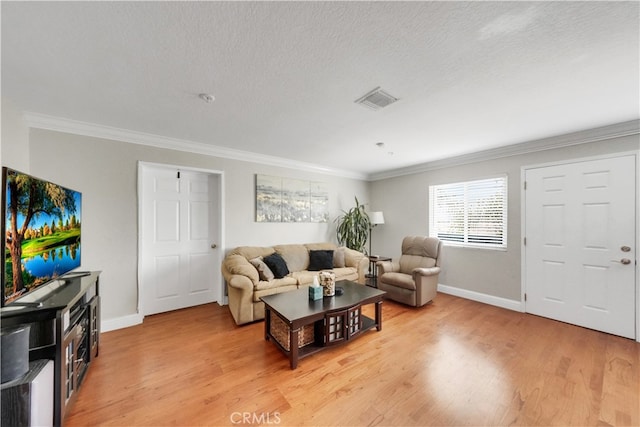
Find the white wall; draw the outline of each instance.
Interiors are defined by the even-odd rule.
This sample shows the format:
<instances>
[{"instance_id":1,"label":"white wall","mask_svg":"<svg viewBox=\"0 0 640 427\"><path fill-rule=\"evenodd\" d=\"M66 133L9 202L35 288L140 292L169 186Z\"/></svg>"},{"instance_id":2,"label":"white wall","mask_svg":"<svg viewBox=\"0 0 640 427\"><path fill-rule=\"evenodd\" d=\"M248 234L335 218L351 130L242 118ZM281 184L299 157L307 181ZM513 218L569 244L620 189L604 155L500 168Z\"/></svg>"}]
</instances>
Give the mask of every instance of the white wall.
<instances>
[{"instance_id":1,"label":"white wall","mask_svg":"<svg viewBox=\"0 0 640 427\"><path fill-rule=\"evenodd\" d=\"M1 120L0 159L0 164L22 172L29 173L29 129L24 123L21 110L9 99L3 97L1 101L1 105L2 111Z\"/></svg>"},{"instance_id":2,"label":"white wall","mask_svg":"<svg viewBox=\"0 0 640 427\"><path fill-rule=\"evenodd\" d=\"M137 305L137 162L141 161L223 171L225 186L225 233L226 251L239 245L265 245L327 241L335 241L335 226L333 220L341 210L350 207L355 196L362 200L368 200L368 182L336 177L302 171L151 147L32 128L30 136L30 173L83 193L83 233L82 270L101 270L102 322L135 315ZM322 224L300 223L291 224L255 223L255 173L326 182L329 190L330 223Z\"/></svg>"},{"instance_id":3,"label":"white wall","mask_svg":"<svg viewBox=\"0 0 640 427\"><path fill-rule=\"evenodd\" d=\"M640 140L638 134L619 138L567 147L443 168L409 175L375 181L371 184L371 198L374 202L373 210L384 211L385 224L374 229L373 253L398 258L403 237L409 235L427 235L429 206L428 195L428 186L483 178L503 174L508 175L508 247L506 251L476 249L446 246L443 251L442 272L439 278L440 284L491 296L520 302L521 296L521 197L522 191L521 170L523 166L611 153L640 150Z\"/></svg>"}]
</instances>

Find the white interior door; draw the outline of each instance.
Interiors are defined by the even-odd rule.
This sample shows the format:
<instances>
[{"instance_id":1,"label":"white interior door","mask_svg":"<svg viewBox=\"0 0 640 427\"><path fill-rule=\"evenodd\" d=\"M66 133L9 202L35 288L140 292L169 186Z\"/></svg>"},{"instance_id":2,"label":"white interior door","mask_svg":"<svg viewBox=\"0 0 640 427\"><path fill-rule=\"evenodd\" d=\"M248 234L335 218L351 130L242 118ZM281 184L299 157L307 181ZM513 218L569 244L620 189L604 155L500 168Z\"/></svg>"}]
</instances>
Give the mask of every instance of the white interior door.
<instances>
[{"instance_id":1,"label":"white interior door","mask_svg":"<svg viewBox=\"0 0 640 427\"><path fill-rule=\"evenodd\" d=\"M525 194L525 280L526 312L630 338L635 338L635 295L636 249L635 208L636 204L635 171L635 156L625 156L530 169L525 170L526 189Z\"/></svg>"},{"instance_id":2,"label":"white interior door","mask_svg":"<svg viewBox=\"0 0 640 427\"><path fill-rule=\"evenodd\" d=\"M209 174L204 173L178 170L167 168L144 167L143 171L142 184L141 231L142 235L140 252L141 266L141 296L142 310L144 315L153 314L216 301L215 245L214 239L215 221L212 206Z\"/></svg>"}]
</instances>

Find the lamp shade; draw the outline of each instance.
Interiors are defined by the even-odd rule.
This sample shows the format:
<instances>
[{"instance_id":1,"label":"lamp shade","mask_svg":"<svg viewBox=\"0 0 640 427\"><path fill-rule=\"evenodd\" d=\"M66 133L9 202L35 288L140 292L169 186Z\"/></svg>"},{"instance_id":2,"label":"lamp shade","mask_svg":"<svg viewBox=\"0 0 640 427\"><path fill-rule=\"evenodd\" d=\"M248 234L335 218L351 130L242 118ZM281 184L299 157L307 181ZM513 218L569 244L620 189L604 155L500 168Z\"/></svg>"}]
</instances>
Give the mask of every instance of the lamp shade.
<instances>
[{"instance_id":1,"label":"lamp shade","mask_svg":"<svg viewBox=\"0 0 640 427\"><path fill-rule=\"evenodd\" d=\"M384 219L383 212L379 211L374 211L376 212L372 212L368 213L371 225L385 224L384 223Z\"/></svg>"}]
</instances>

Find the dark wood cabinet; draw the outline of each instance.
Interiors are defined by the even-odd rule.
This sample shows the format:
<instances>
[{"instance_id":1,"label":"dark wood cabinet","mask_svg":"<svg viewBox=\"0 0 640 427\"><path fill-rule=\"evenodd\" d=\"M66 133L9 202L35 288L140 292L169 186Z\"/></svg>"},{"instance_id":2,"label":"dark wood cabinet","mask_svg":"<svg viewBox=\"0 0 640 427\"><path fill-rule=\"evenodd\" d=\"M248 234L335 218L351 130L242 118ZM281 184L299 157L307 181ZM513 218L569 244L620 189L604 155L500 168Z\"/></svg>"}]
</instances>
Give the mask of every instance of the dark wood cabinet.
<instances>
[{"instance_id":1,"label":"dark wood cabinet","mask_svg":"<svg viewBox=\"0 0 640 427\"><path fill-rule=\"evenodd\" d=\"M357 306L346 310L330 312L326 314L324 321L325 330L324 339L324 343L327 345L337 344L348 340L352 338L362 331L363 327L363 319L365 318L361 313L361 307Z\"/></svg>"},{"instance_id":2,"label":"dark wood cabinet","mask_svg":"<svg viewBox=\"0 0 640 427\"><path fill-rule=\"evenodd\" d=\"M61 391L62 419L66 412L66 408L75 400L77 392L83 380L91 361L98 355L99 341L99 296L95 295L88 303L82 303L74 319L71 323L72 325L66 333L63 343L63 356L65 360L63 364L63 379L61 383Z\"/></svg>"},{"instance_id":3,"label":"dark wood cabinet","mask_svg":"<svg viewBox=\"0 0 640 427\"><path fill-rule=\"evenodd\" d=\"M64 360L62 365L63 377L61 384L62 407L63 415L66 408L72 401L75 397L75 393L79 386L78 382L79 378L78 374L79 368L77 361L78 356L78 350L83 333L79 324L67 333L63 342L63 356Z\"/></svg>"},{"instance_id":4,"label":"dark wood cabinet","mask_svg":"<svg viewBox=\"0 0 640 427\"><path fill-rule=\"evenodd\" d=\"M92 360L98 355L100 334L100 315L99 272L74 273L59 280L39 302L40 307L27 307L17 310L0 310L3 327L27 324L31 326L29 345L29 361L49 359L54 361L53 426L61 426L67 409L75 399Z\"/></svg>"}]
</instances>

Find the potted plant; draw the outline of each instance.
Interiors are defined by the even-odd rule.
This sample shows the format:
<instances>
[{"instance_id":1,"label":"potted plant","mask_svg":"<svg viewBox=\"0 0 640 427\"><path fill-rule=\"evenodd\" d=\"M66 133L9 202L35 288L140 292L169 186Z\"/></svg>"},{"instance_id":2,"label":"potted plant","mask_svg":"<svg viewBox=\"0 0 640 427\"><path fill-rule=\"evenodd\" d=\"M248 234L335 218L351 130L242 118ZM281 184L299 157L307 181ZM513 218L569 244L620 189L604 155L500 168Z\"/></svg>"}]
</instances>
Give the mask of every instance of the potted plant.
<instances>
[{"instance_id":1,"label":"potted plant","mask_svg":"<svg viewBox=\"0 0 640 427\"><path fill-rule=\"evenodd\" d=\"M366 253L366 247L370 225L370 221L363 204L362 206L355 196L356 206L346 211L343 210L343 215L336 218L337 226L337 237L339 244L342 244L351 249Z\"/></svg>"}]
</instances>

